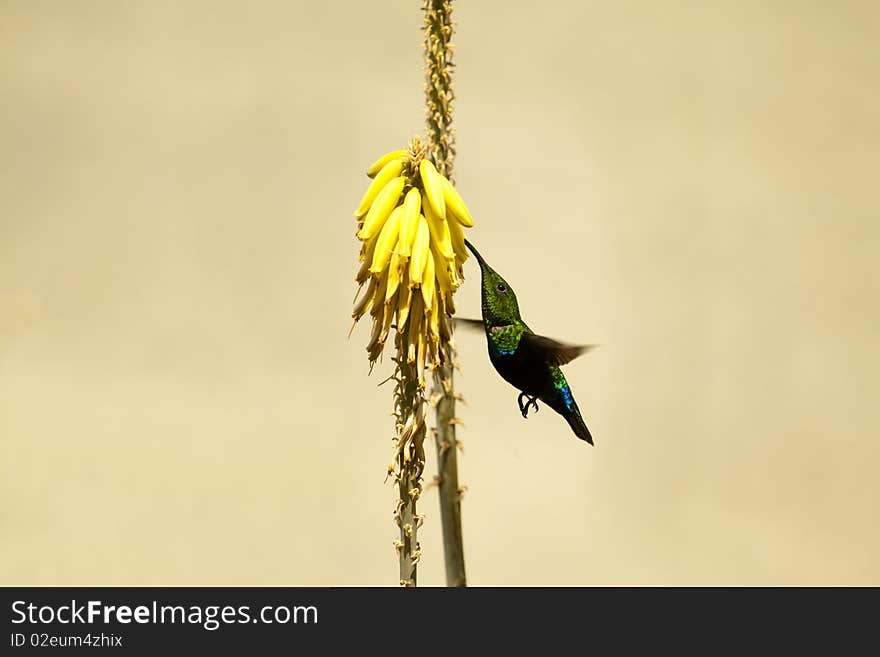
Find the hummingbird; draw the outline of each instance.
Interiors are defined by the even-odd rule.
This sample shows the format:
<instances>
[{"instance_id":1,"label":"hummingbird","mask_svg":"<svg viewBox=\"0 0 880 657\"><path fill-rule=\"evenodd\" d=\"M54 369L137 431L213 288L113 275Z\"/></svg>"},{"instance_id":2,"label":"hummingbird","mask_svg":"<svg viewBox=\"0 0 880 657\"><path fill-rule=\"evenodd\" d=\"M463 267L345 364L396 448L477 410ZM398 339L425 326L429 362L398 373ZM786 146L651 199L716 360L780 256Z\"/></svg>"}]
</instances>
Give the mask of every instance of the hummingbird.
<instances>
[{"instance_id":1,"label":"hummingbird","mask_svg":"<svg viewBox=\"0 0 880 657\"><path fill-rule=\"evenodd\" d=\"M515 293L508 283L488 265L481 255L469 241L465 240L466 247L474 254L481 268L482 282L481 300L482 308L482 320L456 318L456 321L472 328L485 328L490 360L498 373L509 383L521 391L517 400L522 417L527 419L530 406L538 413L538 399L564 417L577 437L592 445L593 440L560 367L592 348L595 345L569 345L534 333L522 320Z\"/></svg>"}]
</instances>

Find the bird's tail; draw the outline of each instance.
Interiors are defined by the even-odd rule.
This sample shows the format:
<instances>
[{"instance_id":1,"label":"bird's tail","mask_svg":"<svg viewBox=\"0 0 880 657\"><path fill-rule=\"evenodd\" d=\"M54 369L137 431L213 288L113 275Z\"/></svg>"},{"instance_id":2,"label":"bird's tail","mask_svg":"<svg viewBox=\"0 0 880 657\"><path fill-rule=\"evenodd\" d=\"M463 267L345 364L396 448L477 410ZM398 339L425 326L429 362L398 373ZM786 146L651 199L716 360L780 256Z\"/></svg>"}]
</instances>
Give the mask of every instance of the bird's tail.
<instances>
[{"instance_id":1,"label":"bird's tail","mask_svg":"<svg viewBox=\"0 0 880 657\"><path fill-rule=\"evenodd\" d=\"M565 418L569 424L576 436L590 444L593 445L593 440L589 430L586 425L579 411L565 413Z\"/></svg>"},{"instance_id":2,"label":"bird's tail","mask_svg":"<svg viewBox=\"0 0 880 657\"><path fill-rule=\"evenodd\" d=\"M563 392L556 391L556 394L541 397L541 400L548 404L551 408L564 417L577 437L593 446L593 440L590 432L585 423L578 407L571 394L570 387L569 389L566 383Z\"/></svg>"}]
</instances>

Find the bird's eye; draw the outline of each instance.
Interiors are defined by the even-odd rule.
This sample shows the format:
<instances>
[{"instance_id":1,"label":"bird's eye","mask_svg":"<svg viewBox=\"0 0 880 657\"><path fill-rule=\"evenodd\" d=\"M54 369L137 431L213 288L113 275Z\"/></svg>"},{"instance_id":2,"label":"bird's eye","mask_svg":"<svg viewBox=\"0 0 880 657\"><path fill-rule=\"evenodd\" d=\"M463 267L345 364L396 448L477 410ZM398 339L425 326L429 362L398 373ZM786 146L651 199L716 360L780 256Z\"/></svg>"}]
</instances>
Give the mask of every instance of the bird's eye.
<instances>
[{"instance_id":1,"label":"bird's eye","mask_svg":"<svg viewBox=\"0 0 880 657\"><path fill-rule=\"evenodd\" d=\"M498 283L497 286L497 290L500 292L505 292L507 289L504 283Z\"/></svg>"}]
</instances>

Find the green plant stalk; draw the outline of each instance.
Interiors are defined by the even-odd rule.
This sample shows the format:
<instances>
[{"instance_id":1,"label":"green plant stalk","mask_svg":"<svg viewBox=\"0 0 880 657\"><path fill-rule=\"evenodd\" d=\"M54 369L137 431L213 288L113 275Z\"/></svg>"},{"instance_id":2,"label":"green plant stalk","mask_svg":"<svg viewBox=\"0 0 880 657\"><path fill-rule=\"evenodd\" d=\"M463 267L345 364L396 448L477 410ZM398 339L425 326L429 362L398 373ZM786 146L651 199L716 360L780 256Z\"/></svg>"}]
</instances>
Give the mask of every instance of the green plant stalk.
<instances>
[{"instance_id":1,"label":"green plant stalk","mask_svg":"<svg viewBox=\"0 0 880 657\"><path fill-rule=\"evenodd\" d=\"M453 378L454 366L454 349L446 342L441 347L443 353L441 366L435 369L432 396L436 403L436 441L438 468L438 481L447 587L465 587L466 583L461 516L461 491L458 478L455 407L456 397ZM453 183L454 133L451 127L453 93L451 76L452 62L452 0L424 0L424 55L426 63L426 97L429 152L437 170Z\"/></svg>"}]
</instances>

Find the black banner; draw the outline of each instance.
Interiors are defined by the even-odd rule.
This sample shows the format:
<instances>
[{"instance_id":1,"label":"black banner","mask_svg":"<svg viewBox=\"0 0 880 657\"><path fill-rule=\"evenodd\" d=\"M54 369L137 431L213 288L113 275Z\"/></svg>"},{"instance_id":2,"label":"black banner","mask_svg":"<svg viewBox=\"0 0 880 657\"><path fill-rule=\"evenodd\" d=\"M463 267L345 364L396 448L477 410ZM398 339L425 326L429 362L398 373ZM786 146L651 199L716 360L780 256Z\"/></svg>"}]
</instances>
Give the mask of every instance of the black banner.
<instances>
[{"instance_id":1,"label":"black banner","mask_svg":"<svg viewBox=\"0 0 880 657\"><path fill-rule=\"evenodd\" d=\"M95 650L153 653L217 650L308 649L324 654L333 647L355 648L381 653L466 649L474 638L491 641L492 648L533 646L570 646L582 651L692 645L714 653L720 647L765 648L771 645L787 649L799 644L819 648L825 635L835 651L852 644L875 623L878 597L876 589L639 589L635 588L561 589L494 589L234 588L145 588L88 587L84 588L0 588L6 630L3 655L35 650Z\"/></svg>"}]
</instances>

